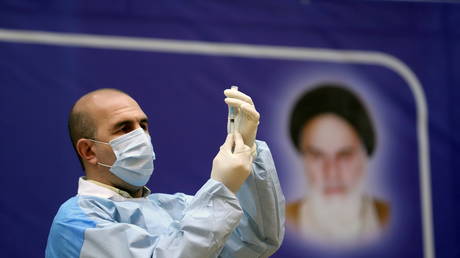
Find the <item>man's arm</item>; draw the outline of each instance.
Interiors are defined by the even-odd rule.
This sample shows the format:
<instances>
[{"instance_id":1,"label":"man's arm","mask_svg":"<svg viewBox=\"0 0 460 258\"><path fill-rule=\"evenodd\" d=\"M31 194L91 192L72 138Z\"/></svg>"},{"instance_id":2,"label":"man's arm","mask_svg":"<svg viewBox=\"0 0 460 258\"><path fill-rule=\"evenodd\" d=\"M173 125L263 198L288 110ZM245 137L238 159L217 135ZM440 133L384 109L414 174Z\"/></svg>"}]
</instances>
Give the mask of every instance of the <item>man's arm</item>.
<instances>
[{"instance_id":1,"label":"man's arm","mask_svg":"<svg viewBox=\"0 0 460 258\"><path fill-rule=\"evenodd\" d=\"M277 174L270 151L266 143L261 141L257 141L257 155L253 163L252 172L238 192L237 196L244 213L238 226L227 241L220 255L222 257L267 257L274 253L280 246L284 237L285 207L285 200L279 182Z\"/></svg>"},{"instance_id":2,"label":"man's arm","mask_svg":"<svg viewBox=\"0 0 460 258\"><path fill-rule=\"evenodd\" d=\"M60 212L53 223L46 251L46 257L121 257L163 257L167 258L182 257L216 257L230 234L238 224L242 215L242 211L235 195L220 182L211 179L193 196L187 196L183 195L174 200L176 206L181 201L184 209L181 216L158 232L150 232L143 228L133 224L116 222L111 216L106 215L105 207L96 201L79 197L74 198L72 202L67 204L64 212ZM88 210L88 202L94 201L92 209Z\"/></svg>"},{"instance_id":3,"label":"man's arm","mask_svg":"<svg viewBox=\"0 0 460 258\"><path fill-rule=\"evenodd\" d=\"M135 203L133 207L125 206L117 208L110 199L77 197L64 204L53 223L46 252L47 257L199 257L216 257L219 253L231 233L238 224L243 213L238 200L234 193L238 190L250 173L253 158L250 148L243 143L243 139L239 133L229 134L214 160L210 180L193 196L178 195L170 199L169 203L161 202L162 204L141 203L140 209ZM133 215L127 223L121 223L119 209L133 209ZM161 224L155 228L149 224ZM149 216L149 220L143 218ZM135 216L136 212L140 215Z\"/></svg>"}]
</instances>

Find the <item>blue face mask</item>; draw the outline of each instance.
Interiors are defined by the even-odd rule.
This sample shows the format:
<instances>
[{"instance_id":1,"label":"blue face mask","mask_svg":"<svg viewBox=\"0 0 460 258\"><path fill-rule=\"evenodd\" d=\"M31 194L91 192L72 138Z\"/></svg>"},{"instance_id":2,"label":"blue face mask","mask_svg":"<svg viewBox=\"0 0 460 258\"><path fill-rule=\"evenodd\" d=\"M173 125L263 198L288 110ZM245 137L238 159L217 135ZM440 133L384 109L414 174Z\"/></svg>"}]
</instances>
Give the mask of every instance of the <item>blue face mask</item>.
<instances>
[{"instance_id":1,"label":"blue face mask","mask_svg":"<svg viewBox=\"0 0 460 258\"><path fill-rule=\"evenodd\" d=\"M97 163L102 166L108 167L111 172L129 184L136 186L144 186L148 181L154 169L155 154L152 146L150 137L141 127L128 133L114 139L107 143L89 139L95 142L110 145L116 157L115 161L111 166L100 162Z\"/></svg>"}]
</instances>

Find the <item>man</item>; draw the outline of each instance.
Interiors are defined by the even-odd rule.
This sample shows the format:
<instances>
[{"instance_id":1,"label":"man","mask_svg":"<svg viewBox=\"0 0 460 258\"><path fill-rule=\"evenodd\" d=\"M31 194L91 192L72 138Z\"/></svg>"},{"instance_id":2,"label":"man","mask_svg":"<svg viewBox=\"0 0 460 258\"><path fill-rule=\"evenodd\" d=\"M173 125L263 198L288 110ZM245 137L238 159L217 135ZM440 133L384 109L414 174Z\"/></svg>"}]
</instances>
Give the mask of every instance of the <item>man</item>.
<instances>
[{"instance_id":1,"label":"man","mask_svg":"<svg viewBox=\"0 0 460 258\"><path fill-rule=\"evenodd\" d=\"M357 96L342 86L333 84L323 84L303 95L294 106L290 122L290 132L293 143L303 159L308 186L308 194L301 200L287 204L287 222L296 230L309 240L317 243L334 244L341 244L359 243L376 237L381 230L387 225L389 218L389 205L383 201L374 198L365 193L365 181L367 174L367 164L375 149L376 141L374 127L366 109Z\"/></svg>"},{"instance_id":2,"label":"man","mask_svg":"<svg viewBox=\"0 0 460 258\"><path fill-rule=\"evenodd\" d=\"M282 242L284 231L284 199L270 152L266 144L255 140L259 116L250 97L238 91L225 90L226 103L239 109L242 115L238 133L230 133L213 161L210 178L193 197L179 193L174 195L162 194L152 194L145 185L152 174L155 156L148 131L148 118L134 99L119 90L101 89L86 94L75 103L69 116L69 131L74 146L85 172L86 176L79 179L78 194L62 205L53 221L46 249L46 257L248 257L266 257L275 252Z\"/></svg>"}]
</instances>

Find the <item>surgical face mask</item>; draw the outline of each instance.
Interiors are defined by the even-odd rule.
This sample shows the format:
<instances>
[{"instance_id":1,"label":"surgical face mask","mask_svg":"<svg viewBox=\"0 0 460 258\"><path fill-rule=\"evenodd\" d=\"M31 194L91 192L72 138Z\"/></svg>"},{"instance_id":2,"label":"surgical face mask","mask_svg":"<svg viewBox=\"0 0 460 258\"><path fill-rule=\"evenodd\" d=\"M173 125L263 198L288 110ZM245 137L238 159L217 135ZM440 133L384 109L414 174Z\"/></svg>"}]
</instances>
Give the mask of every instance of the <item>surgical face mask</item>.
<instances>
[{"instance_id":1,"label":"surgical face mask","mask_svg":"<svg viewBox=\"0 0 460 258\"><path fill-rule=\"evenodd\" d=\"M154 169L155 154L152 146L150 137L141 127L128 133L114 139L107 143L91 139L94 142L110 145L116 157L115 161L111 166L100 162L97 163L102 166L108 167L111 172L129 184L136 186L144 186L148 181Z\"/></svg>"}]
</instances>

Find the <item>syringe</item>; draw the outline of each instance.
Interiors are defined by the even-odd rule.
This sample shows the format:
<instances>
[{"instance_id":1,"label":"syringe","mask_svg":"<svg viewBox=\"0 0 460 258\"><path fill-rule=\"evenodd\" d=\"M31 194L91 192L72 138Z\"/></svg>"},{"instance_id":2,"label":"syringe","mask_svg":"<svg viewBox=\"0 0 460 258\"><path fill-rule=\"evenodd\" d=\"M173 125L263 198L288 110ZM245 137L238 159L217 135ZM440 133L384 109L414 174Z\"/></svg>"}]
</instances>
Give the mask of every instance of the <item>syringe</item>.
<instances>
[{"instance_id":1,"label":"syringe","mask_svg":"<svg viewBox=\"0 0 460 258\"><path fill-rule=\"evenodd\" d=\"M227 132L229 133L233 133L235 130L235 126L236 118L238 114L238 112L237 108L234 107L229 105L228 120ZM239 91L238 90L238 86L231 86L231 90Z\"/></svg>"}]
</instances>

